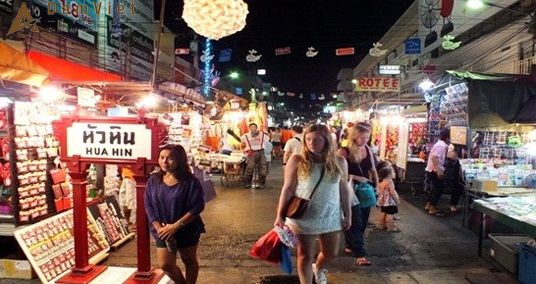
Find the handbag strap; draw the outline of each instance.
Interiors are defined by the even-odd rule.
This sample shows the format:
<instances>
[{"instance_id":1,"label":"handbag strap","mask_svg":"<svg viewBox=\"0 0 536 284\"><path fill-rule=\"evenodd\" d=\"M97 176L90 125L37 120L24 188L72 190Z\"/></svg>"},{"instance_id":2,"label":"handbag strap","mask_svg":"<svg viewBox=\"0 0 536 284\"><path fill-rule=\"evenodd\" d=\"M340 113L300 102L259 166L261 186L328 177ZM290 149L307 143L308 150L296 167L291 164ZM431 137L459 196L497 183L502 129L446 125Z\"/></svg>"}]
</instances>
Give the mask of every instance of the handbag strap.
<instances>
[{"instance_id":1,"label":"handbag strap","mask_svg":"<svg viewBox=\"0 0 536 284\"><path fill-rule=\"evenodd\" d=\"M323 167L321 173L320 177L315 186L313 190L309 196L308 200L311 200L320 183L323 178L325 171L325 167Z\"/></svg>"}]
</instances>

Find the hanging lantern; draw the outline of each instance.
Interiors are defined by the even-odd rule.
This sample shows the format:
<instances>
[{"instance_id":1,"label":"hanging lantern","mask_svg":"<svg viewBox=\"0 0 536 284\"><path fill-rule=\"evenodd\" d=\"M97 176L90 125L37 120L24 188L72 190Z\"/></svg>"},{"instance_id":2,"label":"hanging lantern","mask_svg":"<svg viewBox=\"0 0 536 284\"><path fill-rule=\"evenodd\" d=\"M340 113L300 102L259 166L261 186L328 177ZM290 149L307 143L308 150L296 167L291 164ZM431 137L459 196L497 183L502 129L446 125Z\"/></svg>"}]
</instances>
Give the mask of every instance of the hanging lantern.
<instances>
[{"instance_id":1,"label":"hanging lantern","mask_svg":"<svg viewBox=\"0 0 536 284\"><path fill-rule=\"evenodd\" d=\"M190 28L191 28L197 33L208 38L216 40L235 33L243 29L246 24L246 17L248 13L248 7L246 3L241 0L220 0L216 1L210 0L185 0L182 17Z\"/></svg>"},{"instance_id":2,"label":"hanging lantern","mask_svg":"<svg viewBox=\"0 0 536 284\"><path fill-rule=\"evenodd\" d=\"M384 45L379 42L377 42L373 44L373 49L372 47L369 51L369 55L373 56L374 57L380 57L387 53L388 50L386 49L379 49Z\"/></svg>"},{"instance_id":3,"label":"hanging lantern","mask_svg":"<svg viewBox=\"0 0 536 284\"><path fill-rule=\"evenodd\" d=\"M318 53L317 49L316 51L314 47L309 47L307 53L306 51L306 56L310 58L315 57Z\"/></svg>"},{"instance_id":4,"label":"hanging lantern","mask_svg":"<svg viewBox=\"0 0 536 284\"><path fill-rule=\"evenodd\" d=\"M443 37L444 41L443 40L442 45L443 49L448 50L454 50L458 48L461 44L461 42L454 42L455 38L454 36L450 35L446 35Z\"/></svg>"},{"instance_id":5,"label":"hanging lantern","mask_svg":"<svg viewBox=\"0 0 536 284\"><path fill-rule=\"evenodd\" d=\"M261 54L257 54L257 51L253 49L248 51L250 52L249 53L246 57L246 61L249 62L255 62L259 60L262 56Z\"/></svg>"}]
</instances>

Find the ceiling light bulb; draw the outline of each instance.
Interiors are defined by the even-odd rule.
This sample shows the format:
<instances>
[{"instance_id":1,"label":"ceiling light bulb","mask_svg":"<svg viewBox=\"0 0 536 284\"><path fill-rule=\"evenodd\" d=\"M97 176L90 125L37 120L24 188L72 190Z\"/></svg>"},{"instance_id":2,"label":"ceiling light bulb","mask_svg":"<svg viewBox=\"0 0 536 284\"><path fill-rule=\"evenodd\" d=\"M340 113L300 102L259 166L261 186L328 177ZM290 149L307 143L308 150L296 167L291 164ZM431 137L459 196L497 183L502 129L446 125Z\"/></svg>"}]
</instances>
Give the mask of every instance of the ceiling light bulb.
<instances>
[{"instance_id":1,"label":"ceiling light bulb","mask_svg":"<svg viewBox=\"0 0 536 284\"><path fill-rule=\"evenodd\" d=\"M427 80L423 80L419 85L419 89L420 87L423 91L427 91L431 89L434 85L434 83L428 79L425 79Z\"/></svg>"}]
</instances>

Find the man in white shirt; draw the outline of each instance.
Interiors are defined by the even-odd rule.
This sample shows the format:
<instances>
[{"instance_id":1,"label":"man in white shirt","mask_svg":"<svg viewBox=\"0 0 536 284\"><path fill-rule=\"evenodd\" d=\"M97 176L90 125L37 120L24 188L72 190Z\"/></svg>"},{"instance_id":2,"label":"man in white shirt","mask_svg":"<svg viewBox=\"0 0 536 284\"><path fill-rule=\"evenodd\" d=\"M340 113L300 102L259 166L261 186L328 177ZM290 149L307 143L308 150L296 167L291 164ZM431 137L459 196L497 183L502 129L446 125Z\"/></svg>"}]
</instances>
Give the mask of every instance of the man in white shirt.
<instances>
[{"instance_id":1,"label":"man in white shirt","mask_svg":"<svg viewBox=\"0 0 536 284\"><path fill-rule=\"evenodd\" d=\"M250 123L249 128L250 132L245 134L241 138L241 143L247 158L246 164L247 163L244 175L244 187L248 188L251 187L254 170L255 170L256 168L259 182L258 189L264 188L267 174L267 163L264 148L265 142L269 140L268 134L258 130L258 127L256 123Z\"/></svg>"},{"instance_id":2,"label":"man in white shirt","mask_svg":"<svg viewBox=\"0 0 536 284\"><path fill-rule=\"evenodd\" d=\"M283 166L287 164L286 163L290 158L292 155L296 154L300 154L302 145L303 135L303 127L299 125L293 125L292 129L294 136L285 143L284 152L283 162Z\"/></svg>"},{"instance_id":3,"label":"man in white shirt","mask_svg":"<svg viewBox=\"0 0 536 284\"><path fill-rule=\"evenodd\" d=\"M433 146L429 154L427 165L425 170L426 174L426 181L431 188L431 191L427 202L425 208L430 215L443 216L444 214L437 209L437 204L444 190L444 184L443 180L444 176L444 165L446 156L448 149L448 145L450 138L450 133L449 129L443 129L440 134L440 139Z\"/></svg>"}]
</instances>

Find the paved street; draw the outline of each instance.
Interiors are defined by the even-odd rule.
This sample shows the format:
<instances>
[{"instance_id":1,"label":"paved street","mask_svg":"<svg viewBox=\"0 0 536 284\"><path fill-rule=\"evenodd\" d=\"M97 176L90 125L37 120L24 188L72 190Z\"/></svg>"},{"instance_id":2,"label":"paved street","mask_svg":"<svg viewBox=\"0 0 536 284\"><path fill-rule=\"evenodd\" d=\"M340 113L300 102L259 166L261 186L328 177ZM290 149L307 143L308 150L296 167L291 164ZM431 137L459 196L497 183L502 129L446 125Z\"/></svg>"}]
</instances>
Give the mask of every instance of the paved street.
<instances>
[{"instance_id":1,"label":"paved street","mask_svg":"<svg viewBox=\"0 0 536 284\"><path fill-rule=\"evenodd\" d=\"M400 191L403 202L400 208L401 219L396 223L403 232L397 233L389 233L382 231L369 230L367 239L369 258L373 265L369 267L355 267L353 257L345 256L341 250L341 255L329 268L328 278L330 283L471 283L464 279L467 273L479 273L488 278L478 283L516 283L512 280L503 280L504 274L499 272L488 262L477 256L477 237L473 232L461 226L461 214L440 218L427 215L422 208L424 201L424 195L411 196L406 189ZM296 283L296 277L288 277L278 282L261 281L261 277L283 275L278 267L250 258L248 252L254 242L272 227L278 195L282 184L282 172L280 166L274 166L270 175L266 189L254 191L237 187L221 187L218 177L214 177L217 187L218 197L207 205L202 215L207 226L207 233L202 237L199 253L201 268L198 283ZM111 253L105 264L113 266L136 267L136 241L131 241L116 251ZM0 283L20 283L4 280ZM39 283L35 280L22 283ZM375 216L379 210L374 209ZM447 204L445 199L441 204ZM370 218L374 222L376 217ZM154 262L154 251L152 257Z\"/></svg>"},{"instance_id":2,"label":"paved street","mask_svg":"<svg viewBox=\"0 0 536 284\"><path fill-rule=\"evenodd\" d=\"M477 237L473 232L461 227L461 214L440 218L427 215L421 207L424 203L423 195L413 196L401 189L403 202L400 208L401 220L396 222L403 232L391 233L372 230L368 232L368 248L373 265L369 267L355 267L353 258L342 254L330 267L329 279L332 283L470 283L464 280L466 273L482 273L494 279L499 275L490 271L492 266L477 256ZM224 188L219 185L219 177L215 177L217 187L218 197L207 205L202 215L207 226L207 232L202 238L199 252L201 267L199 283L259 283L262 276L283 275L278 267L250 258L248 252L254 242L272 227L277 201L282 183L282 172L280 166L273 166L268 180L266 189L254 191L240 188ZM135 265L135 260L132 256L136 242L131 242L110 255L107 265ZM280 283L298 283L286 281ZM374 215L371 220L375 221ZM500 281L504 284L509 282Z\"/></svg>"}]
</instances>

